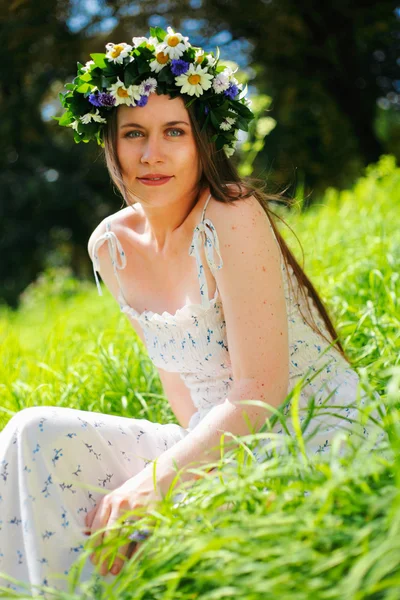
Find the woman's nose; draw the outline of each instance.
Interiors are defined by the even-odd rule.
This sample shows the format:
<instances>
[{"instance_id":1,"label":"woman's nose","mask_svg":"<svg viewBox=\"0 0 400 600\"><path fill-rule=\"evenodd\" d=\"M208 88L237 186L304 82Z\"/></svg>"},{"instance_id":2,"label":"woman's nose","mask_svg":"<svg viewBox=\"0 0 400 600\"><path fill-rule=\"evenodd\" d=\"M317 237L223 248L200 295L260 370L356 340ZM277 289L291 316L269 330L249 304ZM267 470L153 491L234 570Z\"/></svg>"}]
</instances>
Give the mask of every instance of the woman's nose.
<instances>
[{"instance_id":1,"label":"woman's nose","mask_svg":"<svg viewBox=\"0 0 400 600\"><path fill-rule=\"evenodd\" d=\"M160 143L156 138L152 138L149 136L145 141L143 145L142 150L141 162L145 162L151 164L163 161L163 155Z\"/></svg>"}]
</instances>

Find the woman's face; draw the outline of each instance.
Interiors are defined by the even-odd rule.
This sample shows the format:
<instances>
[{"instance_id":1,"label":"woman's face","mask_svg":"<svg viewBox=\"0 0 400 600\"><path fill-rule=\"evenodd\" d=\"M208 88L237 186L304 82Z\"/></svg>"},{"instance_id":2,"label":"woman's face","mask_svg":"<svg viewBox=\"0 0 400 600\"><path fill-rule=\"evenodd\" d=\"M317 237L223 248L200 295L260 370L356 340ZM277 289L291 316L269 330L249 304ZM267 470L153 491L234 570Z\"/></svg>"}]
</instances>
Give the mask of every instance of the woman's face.
<instances>
[{"instance_id":1,"label":"woman's face","mask_svg":"<svg viewBox=\"0 0 400 600\"><path fill-rule=\"evenodd\" d=\"M141 199L153 202L159 198L164 202L175 201L180 197L196 194L201 174L201 165L187 109L185 108L183 99L179 97L172 99L168 96L154 94L149 95L148 103L142 107L129 107L121 104L117 110L117 152L121 167L124 181L134 195ZM162 183L157 185L147 183L142 180L150 175L167 176Z\"/></svg>"}]
</instances>

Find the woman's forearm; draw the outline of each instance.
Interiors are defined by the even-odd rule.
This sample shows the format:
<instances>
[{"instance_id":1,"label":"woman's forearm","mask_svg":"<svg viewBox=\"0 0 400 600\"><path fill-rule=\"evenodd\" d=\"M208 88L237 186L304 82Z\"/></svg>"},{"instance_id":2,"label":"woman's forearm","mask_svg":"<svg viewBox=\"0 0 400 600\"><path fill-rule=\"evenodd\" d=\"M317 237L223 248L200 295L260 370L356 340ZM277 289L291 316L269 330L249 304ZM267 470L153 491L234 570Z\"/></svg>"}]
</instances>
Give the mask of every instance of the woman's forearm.
<instances>
[{"instance_id":1,"label":"woman's forearm","mask_svg":"<svg viewBox=\"0 0 400 600\"><path fill-rule=\"evenodd\" d=\"M178 471L181 471L179 482L195 479L195 474L188 472L188 469L213 462L221 456L220 442L222 433L228 432L223 442L227 450L236 446L229 432L239 437L258 431L264 423L266 418L271 415L271 411L259 404L261 402L267 403L265 396L269 397L269 404L275 408L284 400L285 396L278 384L272 384L265 394L265 386L253 380L243 380L234 386L223 403L214 407L188 435L162 454L156 461L156 477L160 490L165 494L168 490ZM258 405L246 404L240 404L240 400L258 400ZM153 463L145 468L152 469Z\"/></svg>"}]
</instances>

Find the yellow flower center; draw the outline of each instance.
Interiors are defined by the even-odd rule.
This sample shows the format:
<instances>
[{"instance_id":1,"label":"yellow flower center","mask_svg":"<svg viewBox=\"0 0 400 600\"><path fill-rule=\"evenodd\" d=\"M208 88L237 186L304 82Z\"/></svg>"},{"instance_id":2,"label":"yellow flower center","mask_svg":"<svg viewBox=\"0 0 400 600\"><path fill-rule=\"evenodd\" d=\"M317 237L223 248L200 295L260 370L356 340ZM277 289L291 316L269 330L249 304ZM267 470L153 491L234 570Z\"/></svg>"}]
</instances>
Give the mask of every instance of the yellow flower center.
<instances>
[{"instance_id":1,"label":"yellow flower center","mask_svg":"<svg viewBox=\"0 0 400 600\"><path fill-rule=\"evenodd\" d=\"M168 42L167 42L169 46L174 47L178 45L180 41L178 37L176 36L171 36L168 38Z\"/></svg>"},{"instance_id":2,"label":"yellow flower center","mask_svg":"<svg viewBox=\"0 0 400 600\"><path fill-rule=\"evenodd\" d=\"M111 55L113 58L117 58L120 55L124 48L120 45L115 45L111 53Z\"/></svg>"},{"instance_id":3,"label":"yellow flower center","mask_svg":"<svg viewBox=\"0 0 400 600\"><path fill-rule=\"evenodd\" d=\"M200 54L196 59L196 63L201 64L203 62L204 58L204 54Z\"/></svg>"},{"instance_id":4,"label":"yellow flower center","mask_svg":"<svg viewBox=\"0 0 400 600\"><path fill-rule=\"evenodd\" d=\"M163 52L159 52L156 56L157 62L161 64L165 64L168 62L169 56Z\"/></svg>"},{"instance_id":5,"label":"yellow flower center","mask_svg":"<svg viewBox=\"0 0 400 600\"><path fill-rule=\"evenodd\" d=\"M120 97L125 97L125 99L129 95L126 89L122 87L119 87L117 90L117 95Z\"/></svg>"},{"instance_id":6,"label":"yellow flower center","mask_svg":"<svg viewBox=\"0 0 400 600\"><path fill-rule=\"evenodd\" d=\"M196 74L191 74L188 78L188 80L189 84L194 85L196 85L200 83L201 79L200 75Z\"/></svg>"}]
</instances>

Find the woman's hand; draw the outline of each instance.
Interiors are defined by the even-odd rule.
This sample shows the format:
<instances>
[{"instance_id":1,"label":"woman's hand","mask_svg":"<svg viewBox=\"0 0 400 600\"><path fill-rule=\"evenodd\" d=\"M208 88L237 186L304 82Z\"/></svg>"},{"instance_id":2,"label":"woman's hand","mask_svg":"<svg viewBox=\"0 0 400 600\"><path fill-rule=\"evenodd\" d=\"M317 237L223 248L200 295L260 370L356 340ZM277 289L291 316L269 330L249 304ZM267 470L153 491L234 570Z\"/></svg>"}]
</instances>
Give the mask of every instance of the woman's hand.
<instances>
[{"instance_id":1,"label":"woman's hand","mask_svg":"<svg viewBox=\"0 0 400 600\"><path fill-rule=\"evenodd\" d=\"M155 490L151 471L144 473L143 471L129 479L121 486L110 492L101 499L95 508L88 513L85 518L85 523L91 534L95 534L99 529L108 528L105 532L94 536L91 542L94 548L111 537L115 537L116 532L107 530L113 528L122 515L139 507L152 508L162 497L159 489ZM126 559L131 557L137 550L137 545L131 553L131 543L118 547L118 554L113 563L109 565L110 557L105 561L105 549L100 555L93 553L90 557L93 564L100 564L99 573L104 576L110 571L115 575L119 573ZM135 520L130 516L130 521Z\"/></svg>"}]
</instances>

